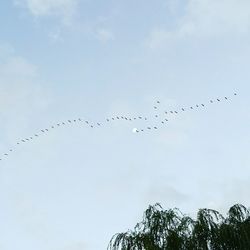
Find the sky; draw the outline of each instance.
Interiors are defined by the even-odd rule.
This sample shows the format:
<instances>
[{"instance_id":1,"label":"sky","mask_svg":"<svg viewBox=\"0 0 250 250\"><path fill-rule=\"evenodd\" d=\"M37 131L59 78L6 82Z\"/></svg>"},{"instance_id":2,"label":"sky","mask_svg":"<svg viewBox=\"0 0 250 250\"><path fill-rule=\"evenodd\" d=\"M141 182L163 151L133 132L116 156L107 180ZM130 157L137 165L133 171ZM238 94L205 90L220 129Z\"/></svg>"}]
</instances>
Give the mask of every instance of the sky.
<instances>
[{"instance_id":1,"label":"sky","mask_svg":"<svg viewBox=\"0 0 250 250\"><path fill-rule=\"evenodd\" d=\"M5 250L105 250L113 234L131 229L142 219L143 210L159 201L165 209L177 207L193 217L199 208L210 208L220 210L224 215L235 202L250 206L250 158L249 69L250 47L250 2L246 0L108 0L5 0L0 3L0 154L0 249ZM118 116L148 117L148 120L125 121L121 119L109 122L104 119ZM184 107L186 112L163 115L166 110L180 110ZM146 126L157 126L157 130L148 130ZM133 128L144 129L138 133L132 133ZM24 138L35 138L17 145ZM206 104L204 108L194 106L202 103ZM90 121L94 128L87 125L84 120ZM169 120L161 125L161 118ZM49 127L45 134L40 131ZM82 121L72 122L80 117ZM52 130L57 123L62 124Z\"/></svg>"}]
</instances>

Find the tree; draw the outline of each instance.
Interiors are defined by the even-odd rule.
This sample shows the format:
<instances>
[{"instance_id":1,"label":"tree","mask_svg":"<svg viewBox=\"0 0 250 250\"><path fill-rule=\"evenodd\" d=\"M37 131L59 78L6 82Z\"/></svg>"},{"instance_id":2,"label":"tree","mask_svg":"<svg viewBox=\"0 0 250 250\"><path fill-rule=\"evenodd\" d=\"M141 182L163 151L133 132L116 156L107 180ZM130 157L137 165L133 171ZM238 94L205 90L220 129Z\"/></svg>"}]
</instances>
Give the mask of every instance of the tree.
<instances>
[{"instance_id":1,"label":"tree","mask_svg":"<svg viewBox=\"0 0 250 250\"><path fill-rule=\"evenodd\" d=\"M238 203L230 208L225 219L218 211L210 209L201 209L198 211L196 220L194 220L190 217L183 214L177 209L162 210L164 209L158 203L153 206L150 206L144 213L142 221L136 225L134 229L124 233L119 233L113 236L109 244L108 249L113 250L250 250L250 210Z\"/></svg>"}]
</instances>

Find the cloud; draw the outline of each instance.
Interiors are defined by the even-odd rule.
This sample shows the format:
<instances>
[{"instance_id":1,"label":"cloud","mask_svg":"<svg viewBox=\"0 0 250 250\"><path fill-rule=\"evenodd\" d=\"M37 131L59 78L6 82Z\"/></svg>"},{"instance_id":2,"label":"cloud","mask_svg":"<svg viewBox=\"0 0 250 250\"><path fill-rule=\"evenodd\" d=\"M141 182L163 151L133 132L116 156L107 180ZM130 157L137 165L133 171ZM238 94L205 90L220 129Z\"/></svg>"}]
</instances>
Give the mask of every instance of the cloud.
<instances>
[{"instance_id":1,"label":"cloud","mask_svg":"<svg viewBox=\"0 0 250 250\"><path fill-rule=\"evenodd\" d=\"M35 17L56 16L60 17L63 21L64 23L68 23L75 13L77 8L78 0L15 0L14 2L16 6L20 6L25 8L28 9L31 14Z\"/></svg>"},{"instance_id":2,"label":"cloud","mask_svg":"<svg viewBox=\"0 0 250 250\"><path fill-rule=\"evenodd\" d=\"M159 202L165 200L167 200L170 205L172 203L173 205L177 203L179 204L188 200L188 196L177 190L173 187L166 185L162 185L158 183L154 183L146 192L146 200L150 200L152 203Z\"/></svg>"},{"instance_id":3,"label":"cloud","mask_svg":"<svg viewBox=\"0 0 250 250\"><path fill-rule=\"evenodd\" d=\"M156 27L152 30L146 43L151 49L164 47L168 45L168 44L177 40L196 37L197 38L203 38L220 37L224 35L233 35L237 34L244 35L248 34L250 26L250 2L246 0L238 0L240 1L232 0L189 0L186 5L184 14L178 18L175 24L175 28L169 29L162 27ZM168 11L172 12L172 8Z\"/></svg>"},{"instance_id":4,"label":"cloud","mask_svg":"<svg viewBox=\"0 0 250 250\"><path fill-rule=\"evenodd\" d=\"M2 142L7 141L11 138L15 138L16 136L20 136L20 132L27 126L27 120L38 112L47 108L49 102L48 97L42 87L41 83L39 83L39 76L37 67L22 57L15 54L14 50L10 50L7 46L8 50L4 52L5 55L0 62L0 118L5 121L0 126L0 127L3 132Z\"/></svg>"},{"instance_id":5,"label":"cloud","mask_svg":"<svg viewBox=\"0 0 250 250\"><path fill-rule=\"evenodd\" d=\"M96 35L98 40L102 42L106 42L114 40L114 38L115 38L113 33L110 31L106 29L98 29Z\"/></svg>"}]
</instances>

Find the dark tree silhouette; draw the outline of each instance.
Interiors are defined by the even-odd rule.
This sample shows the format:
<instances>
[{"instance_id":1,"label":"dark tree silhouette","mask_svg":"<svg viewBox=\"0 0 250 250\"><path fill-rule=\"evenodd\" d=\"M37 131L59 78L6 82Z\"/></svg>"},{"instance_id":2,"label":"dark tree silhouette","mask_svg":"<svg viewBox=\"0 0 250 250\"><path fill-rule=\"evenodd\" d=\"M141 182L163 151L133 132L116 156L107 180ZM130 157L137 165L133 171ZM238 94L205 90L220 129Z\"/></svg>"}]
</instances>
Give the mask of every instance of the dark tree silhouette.
<instances>
[{"instance_id":1,"label":"dark tree silhouette","mask_svg":"<svg viewBox=\"0 0 250 250\"><path fill-rule=\"evenodd\" d=\"M231 207L228 212L226 219L217 211L210 209L201 209L198 211L196 220L194 220L190 217L183 214L177 209L163 210L160 204L155 204L154 206L150 206L144 213L143 220L135 226L134 230L131 230L125 233L119 233L113 236L109 244L108 249L113 250L250 250L250 210L243 206L244 205L237 204Z\"/></svg>"}]
</instances>

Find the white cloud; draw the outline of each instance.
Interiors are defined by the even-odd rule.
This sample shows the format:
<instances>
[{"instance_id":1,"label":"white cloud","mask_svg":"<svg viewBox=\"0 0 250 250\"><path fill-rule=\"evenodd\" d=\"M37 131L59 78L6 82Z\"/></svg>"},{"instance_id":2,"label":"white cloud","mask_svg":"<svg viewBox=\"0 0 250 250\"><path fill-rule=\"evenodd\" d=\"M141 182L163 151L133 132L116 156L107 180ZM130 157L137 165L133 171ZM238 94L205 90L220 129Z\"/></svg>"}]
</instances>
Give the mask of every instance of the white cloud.
<instances>
[{"instance_id":1,"label":"white cloud","mask_svg":"<svg viewBox=\"0 0 250 250\"><path fill-rule=\"evenodd\" d=\"M15 0L15 2L14 2L17 6L21 6L27 8L32 15L36 17L48 16L52 16L53 15L61 17L64 22L68 24L69 21L75 13L76 12L78 0Z\"/></svg>"},{"instance_id":2,"label":"white cloud","mask_svg":"<svg viewBox=\"0 0 250 250\"><path fill-rule=\"evenodd\" d=\"M204 38L215 37L219 37L223 35L247 34L249 32L250 24L250 2L246 0L189 0L186 6L184 15L179 18L175 28L171 30L163 28L154 28L151 32L149 39L147 39L147 45L151 48L155 48L164 47L170 43L177 40L192 37Z\"/></svg>"},{"instance_id":3,"label":"white cloud","mask_svg":"<svg viewBox=\"0 0 250 250\"><path fill-rule=\"evenodd\" d=\"M113 33L110 31L106 29L101 29L97 30L97 39L102 42L107 42L113 40L115 39L113 38L115 38Z\"/></svg>"},{"instance_id":4,"label":"white cloud","mask_svg":"<svg viewBox=\"0 0 250 250\"><path fill-rule=\"evenodd\" d=\"M47 108L48 103L48 99L38 79L38 70L32 63L28 62L25 58L18 56L13 52L9 53L5 52L6 56L0 62L0 117L5 122L1 124L0 127L3 132L4 138L2 136L2 142L8 142L11 138L13 139L20 135L20 133L27 125L27 120L29 120L30 116L42 110Z\"/></svg>"}]
</instances>

